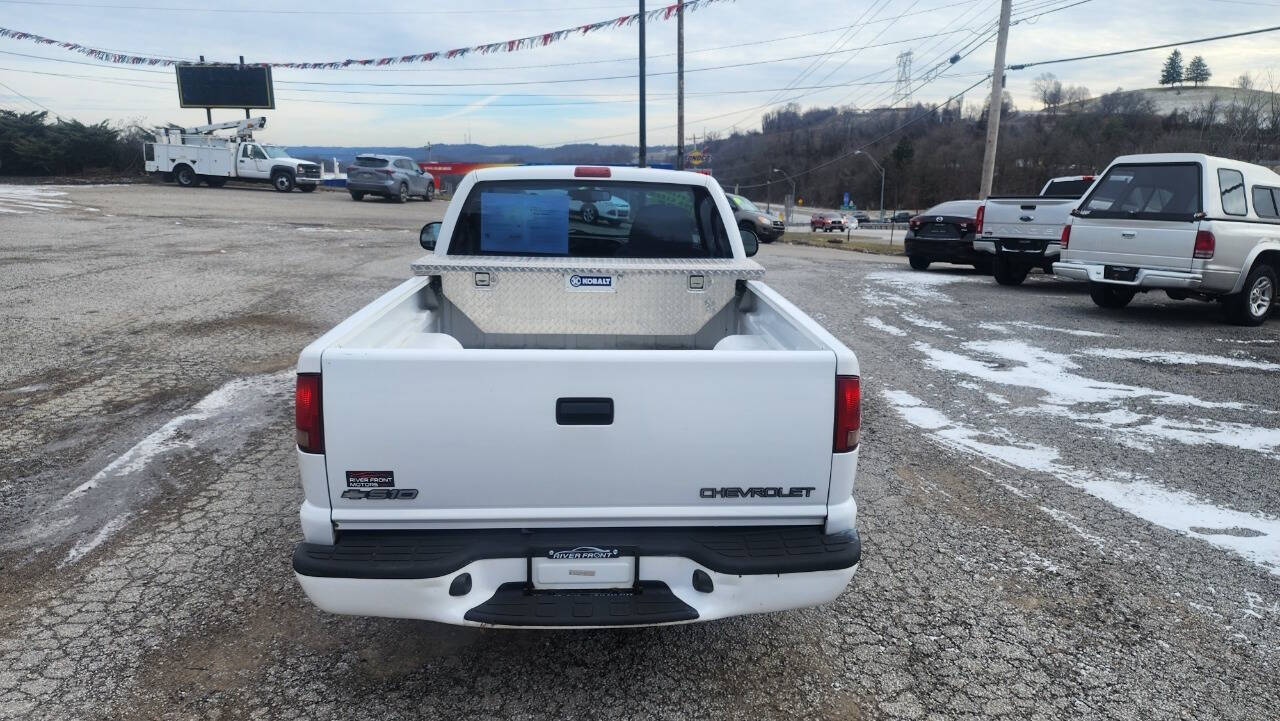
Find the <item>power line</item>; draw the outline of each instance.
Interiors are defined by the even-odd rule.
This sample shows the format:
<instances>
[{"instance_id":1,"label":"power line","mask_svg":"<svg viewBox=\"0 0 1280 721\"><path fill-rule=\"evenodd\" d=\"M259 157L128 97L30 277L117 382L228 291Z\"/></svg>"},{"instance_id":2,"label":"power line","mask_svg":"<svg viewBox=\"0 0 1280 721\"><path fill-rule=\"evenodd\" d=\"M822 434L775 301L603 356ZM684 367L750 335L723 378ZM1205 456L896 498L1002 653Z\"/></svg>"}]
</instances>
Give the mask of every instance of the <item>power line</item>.
<instances>
[{"instance_id":1,"label":"power line","mask_svg":"<svg viewBox=\"0 0 1280 721\"><path fill-rule=\"evenodd\" d=\"M54 8L59 7L89 9L133 10L235 14L300 15L444 15L535 13L558 11L631 8L630 4L622 5L618 4L565 7L505 8L458 10L417 10L286 10L219 8L188 6L161 6L77 3L73 2L39 2L35 0L0 0L0 3Z\"/></svg>"},{"instance_id":2,"label":"power line","mask_svg":"<svg viewBox=\"0 0 1280 721\"><path fill-rule=\"evenodd\" d=\"M1118 51L1057 59L1010 65L1005 67L1009 70L1020 70L1036 66L1101 58L1142 52L1185 45L1197 44L1219 40L1273 32L1280 30L1280 26L1272 26L1264 28L1196 39Z\"/></svg>"},{"instance_id":3,"label":"power line","mask_svg":"<svg viewBox=\"0 0 1280 721\"><path fill-rule=\"evenodd\" d=\"M51 114L56 118L60 120L63 118L57 113L46 106L21 93L15 89L0 81L0 87L2 87L33 105L43 109Z\"/></svg>"}]
</instances>

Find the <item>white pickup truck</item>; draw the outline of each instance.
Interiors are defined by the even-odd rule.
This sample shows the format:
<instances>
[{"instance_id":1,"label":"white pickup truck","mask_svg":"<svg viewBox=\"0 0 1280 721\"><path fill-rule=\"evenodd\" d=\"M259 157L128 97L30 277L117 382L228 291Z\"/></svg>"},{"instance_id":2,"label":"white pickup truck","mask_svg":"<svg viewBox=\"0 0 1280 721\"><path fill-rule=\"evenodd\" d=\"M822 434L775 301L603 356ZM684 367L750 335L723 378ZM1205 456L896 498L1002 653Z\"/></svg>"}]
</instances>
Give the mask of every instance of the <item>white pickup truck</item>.
<instances>
[{"instance_id":1,"label":"white pickup truck","mask_svg":"<svg viewBox=\"0 0 1280 721\"><path fill-rule=\"evenodd\" d=\"M1093 183L1094 175L1054 177L1045 184L1038 196L989 196L978 211L977 221L978 231L972 247L976 252L994 255L992 270L996 281L1003 285L1021 285L1032 268L1040 267L1048 274L1060 254L1059 240L1063 228L1070 220L1069 213Z\"/></svg>"},{"instance_id":2,"label":"white pickup truck","mask_svg":"<svg viewBox=\"0 0 1280 721\"><path fill-rule=\"evenodd\" d=\"M229 180L269 183L279 192L289 192L295 189L305 192L315 191L321 181L321 169L318 164L290 157L286 148L261 143L254 140L252 131L265 127L266 118L260 117L189 128L169 127L156 129L154 142L144 143L144 171L166 181L172 181L183 187L196 187L202 182L211 187L222 187ZM234 136L220 136L213 134L218 130L235 130Z\"/></svg>"},{"instance_id":3,"label":"white pickup truck","mask_svg":"<svg viewBox=\"0 0 1280 721\"><path fill-rule=\"evenodd\" d=\"M420 241L430 253L412 265L415 275L304 348L299 358L296 405L303 538L292 558L297 578L314 604L329 612L503 627L600 627L692 622L820 604L836 598L852 579L861 555L853 493L861 419L858 363L850 350L762 281L755 235L740 229L717 181L699 173L607 167L521 167L478 170L462 180L442 222L425 225ZM621 198L630 210L618 225L589 223L573 213L573 198L587 193Z\"/></svg>"}]
</instances>

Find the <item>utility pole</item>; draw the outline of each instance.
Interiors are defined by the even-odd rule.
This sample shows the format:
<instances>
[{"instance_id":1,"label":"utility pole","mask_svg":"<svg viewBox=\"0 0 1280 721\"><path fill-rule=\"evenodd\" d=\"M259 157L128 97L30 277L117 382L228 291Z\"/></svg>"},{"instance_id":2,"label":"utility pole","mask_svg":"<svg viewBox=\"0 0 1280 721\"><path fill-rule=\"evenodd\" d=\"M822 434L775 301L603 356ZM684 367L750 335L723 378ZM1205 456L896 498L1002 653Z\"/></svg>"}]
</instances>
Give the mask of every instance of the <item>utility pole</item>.
<instances>
[{"instance_id":1,"label":"utility pole","mask_svg":"<svg viewBox=\"0 0 1280 721\"><path fill-rule=\"evenodd\" d=\"M684 145L684 25L683 0L677 0L677 107L678 120L676 165L676 170L685 170L684 158L685 154Z\"/></svg>"},{"instance_id":2,"label":"utility pole","mask_svg":"<svg viewBox=\"0 0 1280 721\"><path fill-rule=\"evenodd\" d=\"M991 193L993 184L994 170L1002 108L1003 82L1006 52L1011 10L1011 0L1002 0L998 35L992 80L992 91L988 116L988 124L979 198L984 201Z\"/></svg>"},{"instance_id":3,"label":"utility pole","mask_svg":"<svg viewBox=\"0 0 1280 721\"><path fill-rule=\"evenodd\" d=\"M211 112L210 108L206 107L206 116L207 124L212 125ZM200 54L199 60L202 65L205 61L205 56Z\"/></svg>"},{"instance_id":4,"label":"utility pole","mask_svg":"<svg viewBox=\"0 0 1280 721\"><path fill-rule=\"evenodd\" d=\"M646 122L646 76L645 63L646 59L645 22L645 0L639 0L639 114L639 139L638 166L642 168L647 165Z\"/></svg>"}]
</instances>

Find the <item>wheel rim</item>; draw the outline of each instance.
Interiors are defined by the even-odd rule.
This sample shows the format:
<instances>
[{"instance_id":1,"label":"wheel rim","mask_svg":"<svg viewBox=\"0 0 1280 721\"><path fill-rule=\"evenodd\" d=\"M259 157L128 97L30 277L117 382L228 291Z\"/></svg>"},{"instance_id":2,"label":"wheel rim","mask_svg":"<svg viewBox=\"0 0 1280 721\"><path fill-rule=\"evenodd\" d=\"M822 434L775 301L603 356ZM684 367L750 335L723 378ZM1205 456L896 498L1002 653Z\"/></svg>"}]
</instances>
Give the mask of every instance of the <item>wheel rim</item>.
<instances>
[{"instance_id":1,"label":"wheel rim","mask_svg":"<svg viewBox=\"0 0 1280 721\"><path fill-rule=\"evenodd\" d=\"M186 185L191 184L193 177L193 172L187 169L183 169L179 174L179 180L181 184Z\"/></svg>"},{"instance_id":2,"label":"wheel rim","mask_svg":"<svg viewBox=\"0 0 1280 721\"><path fill-rule=\"evenodd\" d=\"M400 192L399 197L402 202L406 200L408 195L406 186L402 185L400 188Z\"/></svg>"},{"instance_id":3,"label":"wheel rim","mask_svg":"<svg viewBox=\"0 0 1280 721\"><path fill-rule=\"evenodd\" d=\"M584 209L583 213L584 217L584 221L590 223L594 222L596 215L596 211L591 207L589 206Z\"/></svg>"},{"instance_id":4,"label":"wheel rim","mask_svg":"<svg viewBox=\"0 0 1280 721\"><path fill-rule=\"evenodd\" d=\"M288 182L286 176L278 176L276 180L276 187L282 190L288 187Z\"/></svg>"},{"instance_id":5,"label":"wheel rim","mask_svg":"<svg viewBox=\"0 0 1280 721\"><path fill-rule=\"evenodd\" d=\"M1257 279L1250 290L1249 299L1249 307L1251 314L1255 317L1260 317L1266 314L1273 301L1274 287L1270 278L1264 276Z\"/></svg>"}]
</instances>

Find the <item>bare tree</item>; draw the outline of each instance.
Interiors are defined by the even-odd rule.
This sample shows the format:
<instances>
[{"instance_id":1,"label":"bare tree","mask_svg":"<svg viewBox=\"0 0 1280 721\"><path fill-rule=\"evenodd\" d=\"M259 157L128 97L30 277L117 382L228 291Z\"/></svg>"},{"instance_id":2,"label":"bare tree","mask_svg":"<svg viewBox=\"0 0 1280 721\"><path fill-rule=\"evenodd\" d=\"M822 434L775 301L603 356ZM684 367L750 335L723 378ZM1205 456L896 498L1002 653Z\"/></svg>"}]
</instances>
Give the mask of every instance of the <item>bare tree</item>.
<instances>
[{"instance_id":1,"label":"bare tree","mask_svg":"<svg viewBox=\"0 0 1280 721\"><path fill-rule=\"evenodd\" d=\"M1054 74L1046 72L1036 77L1033 83L1033 90L1045 109L1056 114L1058 108L1064 100L1064 90L1062 84Z\"/></svg>"}]
</instances>

